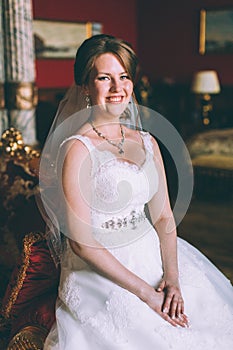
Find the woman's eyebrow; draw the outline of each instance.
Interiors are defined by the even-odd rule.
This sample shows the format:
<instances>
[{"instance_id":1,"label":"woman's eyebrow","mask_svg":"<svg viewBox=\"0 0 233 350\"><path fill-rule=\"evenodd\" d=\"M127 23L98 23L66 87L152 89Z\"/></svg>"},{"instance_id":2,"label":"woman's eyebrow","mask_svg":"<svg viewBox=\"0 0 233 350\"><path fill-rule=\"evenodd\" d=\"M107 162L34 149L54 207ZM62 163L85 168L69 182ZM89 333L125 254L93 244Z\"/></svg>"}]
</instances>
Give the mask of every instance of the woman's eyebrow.
<instances>
[{"instance_id":1,"label":"woman's eyebrow","mask_svg":"<svg viewBox=\"0 0 233 350\"><path fill-rule=\"evenodd\" d=\"M97 72L97 74L101 74L110 75L112 74L107 72L103 72L99 71L101 72ZM119 73L119 75L125 74L126 72L127 71L122 71L124 72Z\"/></svg>"}]
</instances>

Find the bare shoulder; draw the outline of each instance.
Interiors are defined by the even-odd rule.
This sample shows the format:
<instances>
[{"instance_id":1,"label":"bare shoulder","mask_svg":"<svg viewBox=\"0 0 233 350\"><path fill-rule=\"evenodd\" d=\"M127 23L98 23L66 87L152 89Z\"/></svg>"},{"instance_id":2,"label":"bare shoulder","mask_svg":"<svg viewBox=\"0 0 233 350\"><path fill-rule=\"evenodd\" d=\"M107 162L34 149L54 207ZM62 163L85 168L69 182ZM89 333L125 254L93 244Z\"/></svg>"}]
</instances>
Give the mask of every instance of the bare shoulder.
<instances>
[{"instance_id":1,"label":"bare shoulder","mask_svg":"<svg viewBox=\"0 0 233 350\"><path fill-rule=\"evenodd\" d=\"M65 159L65 164L70 166L71 165L76 164L76 165L81 162L89 156L89 151L84 141L80 138L73 137L72 139L68 140L63 151L64 161Z\"/></svg>"},{"instance_id":2,"label":"bare shoulder","mask_svg":"<svg viewBox=\"0 0 233 350\"><path fill-rule=\"evenodd\" d=\"M87 137L91 139L91 128L89 123L85 123L75 134L68 139L66 141L66 149L69 149L69 154L72 155L72 154L80 156L80 155L88 153L88 149L85 144L85 138Z\"/></svg>"}]
</instances>

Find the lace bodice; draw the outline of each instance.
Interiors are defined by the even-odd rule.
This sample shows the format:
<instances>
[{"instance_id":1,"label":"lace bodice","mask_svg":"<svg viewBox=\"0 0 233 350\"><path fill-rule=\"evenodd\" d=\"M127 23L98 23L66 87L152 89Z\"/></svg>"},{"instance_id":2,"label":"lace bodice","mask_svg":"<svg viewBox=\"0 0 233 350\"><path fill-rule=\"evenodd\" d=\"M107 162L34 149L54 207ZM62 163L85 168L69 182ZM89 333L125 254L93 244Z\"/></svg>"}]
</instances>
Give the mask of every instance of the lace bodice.
<instances>
[{"instance_id":1,"label":"lace bodice","mask_svg":"<svg viewBox=\"0 0 233 350\"><path fill-rule=\"evenodd\" d=\"M146 157L144 162L141 167L126 161L119 160L114 153L107 151L101 151L94 146L88 137L80 135L75 135L66 140L76 139L79 140L87 147L91 157L92 165L91 177L92 181L92 200L91 207L93 227L99 228L103 228L103 223L110 220L124 219L129 216L132 212L139 213L143 212L145 203L149 201L156 192L158 188L158 174L153 159L153 147L151 137L148 133L142 132L141 133L146 153Z\"/></svg>"}]
</instances>

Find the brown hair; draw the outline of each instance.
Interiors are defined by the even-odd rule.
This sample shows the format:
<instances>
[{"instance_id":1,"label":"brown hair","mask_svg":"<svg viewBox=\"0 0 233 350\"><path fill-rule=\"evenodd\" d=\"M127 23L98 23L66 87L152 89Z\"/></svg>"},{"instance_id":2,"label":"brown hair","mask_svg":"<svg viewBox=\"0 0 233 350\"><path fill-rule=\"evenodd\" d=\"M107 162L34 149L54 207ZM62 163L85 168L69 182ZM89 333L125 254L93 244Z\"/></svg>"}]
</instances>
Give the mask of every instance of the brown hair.
<instances>
[{"instance_id":1,"label":"brown hair","mask_svg":"<svg viewBox=\"0 0 233 350\"><path fill-rule=\"evenodd\" d=\"M84 85L88 83L90 73L94 65L96 58L101 55L105 53L111 53L115 55L125 69L131 80L135 83L137 68L138 60L136 55L130 44L122 40L110 35L103 34L99 34L85 40L79 48L77 52L74 67L74 77L76 85Z\"/></svg>"}]
</instances>

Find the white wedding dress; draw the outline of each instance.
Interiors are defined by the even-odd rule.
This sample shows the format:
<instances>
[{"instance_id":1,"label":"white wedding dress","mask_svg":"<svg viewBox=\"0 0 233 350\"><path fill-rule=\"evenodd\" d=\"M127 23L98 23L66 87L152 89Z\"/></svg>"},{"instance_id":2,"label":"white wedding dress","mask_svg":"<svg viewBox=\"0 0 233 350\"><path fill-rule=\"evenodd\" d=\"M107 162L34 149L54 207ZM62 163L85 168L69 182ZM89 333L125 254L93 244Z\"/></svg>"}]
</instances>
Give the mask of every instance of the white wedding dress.
<instances>
[{"instance_id":1,"label":"white wedding dress","mask_svg":"<svg viewBox=\"0 0 233 350\"><path fill-rule=\"evenodd\" d=\"M63 350L183 350L233 350L233 289L229 281L212 263L195 248L178 237L178 257L181 289L185 303L185 313L189 316L190 328L174 327L164 320L137 297L95 272L77 256L73 253L68 243L62 263L60 284L56 310L56 323L47 337L44 349ZM144 206L158 189L158 177L153 159L151 139L149 133L141 133L146 151L146 159L141 168L129 163L120 161L110 152L97 150L88 138L80 135L72 137L78 139L84 143L90 152L92 161L92 174L94 191L92 217L96 238L111 251L114 256L124 265L151 285L156 287L163 274L159 240L156 232L144 215ZM115 206L116 216L108 214L111 204L120 203L124 203L121 209ZM131 193L129 201L125 199L125 193ZM126 192L123 185L127 187Z\"/></svg>"}]
</instances>

